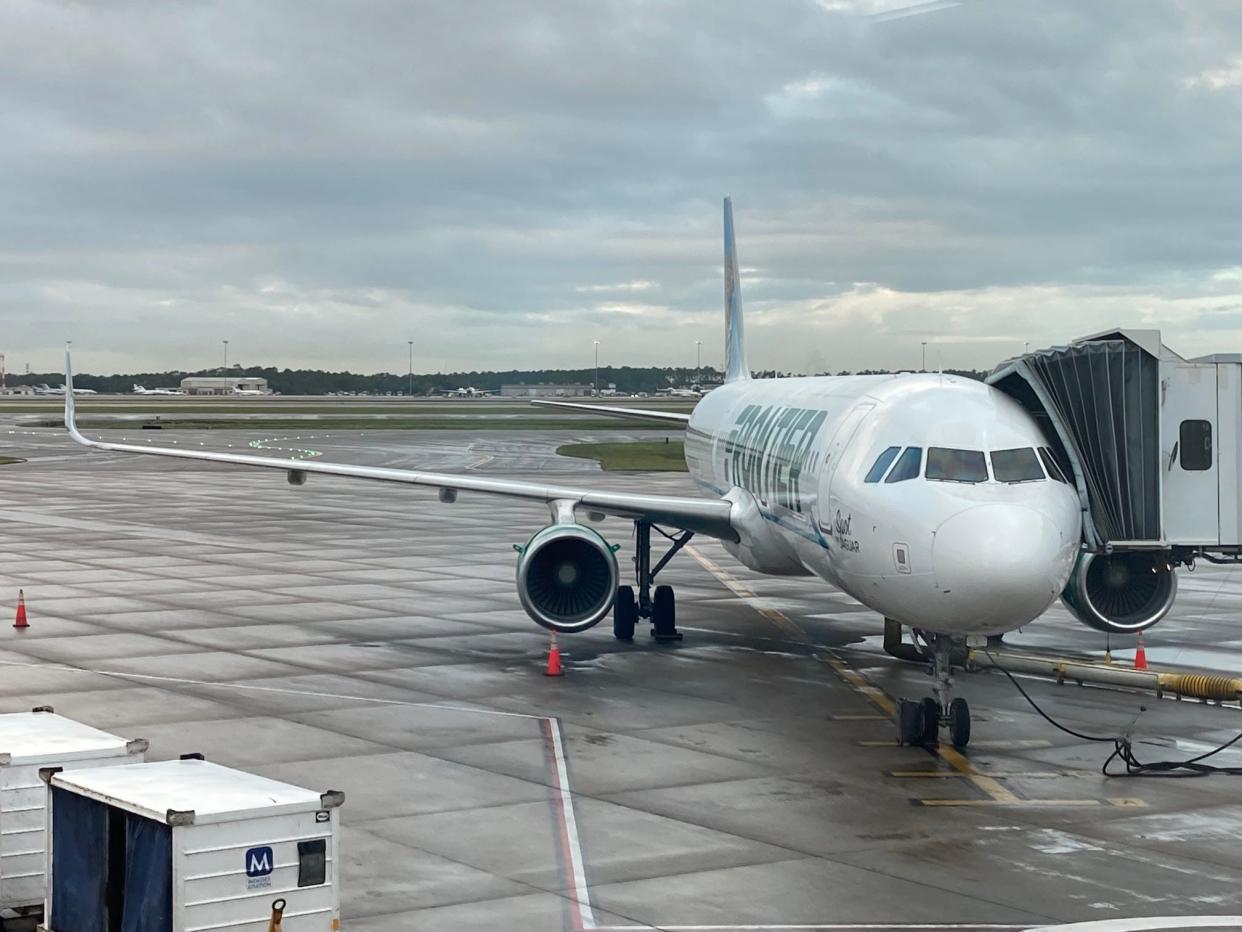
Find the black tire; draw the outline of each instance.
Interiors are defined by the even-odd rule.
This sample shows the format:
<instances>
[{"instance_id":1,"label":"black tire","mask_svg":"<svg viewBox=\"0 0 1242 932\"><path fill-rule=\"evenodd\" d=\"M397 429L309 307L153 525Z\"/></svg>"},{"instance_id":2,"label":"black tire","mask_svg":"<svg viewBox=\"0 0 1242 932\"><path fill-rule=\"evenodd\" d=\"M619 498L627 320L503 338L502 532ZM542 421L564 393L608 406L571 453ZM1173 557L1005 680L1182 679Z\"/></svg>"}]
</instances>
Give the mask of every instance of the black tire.
<instances>
[{"instance_id":1,"label":"black tire","mask_svg":"<svg viewBox=\"0 0 1242 932\"><path fill-rule=\"evenodd\" d=\"M902 746L915 746L923 743L924 725L922 703L913 700L899 699L896 708L896 723L898 744Z\"/></svg>"},{"instance_id":2,"label":"black tire","mask_svg":"<svg viewBox=\"0 0 1242 932\"><path fill-rule=\"evenodd\" d=\"M920 710L922 717L922 743L926 745L934 745L938 743L941 711L939 703L933 697L925 697L920 704Z\"/></svg>"},{"instance_id":3,"label":"black tire","mask_svg":"<svg viewBox=\"0 0 1242 932\"><path fill-rule=\"evenodd\" d=\"M674 592L671 586L662 585L655 587L652 606L652 621L655 637L670 637L676 635L676 612Z\"/></svg>"},{"instance_id":4,"label":"black tire","mask_svg":"<svg viewBox=\"0 0 1242 932\"><path fill-rule=\"evenodd\" d=\"M619 640L629 641L633 639L638 618L637 607L633 588L629 586L619 586L614 597L613 626L614 637Z\"/></svg>"},{"instance_id":5,"label":"black tire","mask_svg":"<svg viewBox=\"0 0 1242 932\"><path fill-rule=\"evenodd\" d=\"M971 735L971 722L968 704L964 698L959 697L952 700L949 709L949 734L953 746L959 749L964 748L968 745Z\"/></svg>"}]
</instances>

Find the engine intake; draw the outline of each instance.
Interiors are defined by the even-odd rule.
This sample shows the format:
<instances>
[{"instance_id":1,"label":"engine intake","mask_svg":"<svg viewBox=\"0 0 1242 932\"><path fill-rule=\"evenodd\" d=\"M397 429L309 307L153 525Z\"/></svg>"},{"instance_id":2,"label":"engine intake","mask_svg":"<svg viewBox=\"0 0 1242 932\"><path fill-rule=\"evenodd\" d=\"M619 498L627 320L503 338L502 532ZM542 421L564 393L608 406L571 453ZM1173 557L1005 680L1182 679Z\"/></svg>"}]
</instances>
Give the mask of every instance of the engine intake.
<instances>
[{"instance_id":1,"label":"engine intake","mask_svg":"<svg viewBox=\"0 0 1242 932\"><path fill-rule=\"evenodd\" d=\"M1081 556L1062 595L1063 602L1080 621L1096 630L1113 634L1134 634L1153 626L1167 614L1175 599L1177 588L1176 573L1168 566L1163 554L1137 551L1106 554L1087 553Z\"/></svg>"},{"instance_id":2,"label":"engine intake","mask_svg":"<svg viewBox=\"0 0 1242 932\"><path fill-rule=\"evenodd\" d=\"M600 535L592 529L576 524L559 524L546 527L536 533L520 551L517 566L517 588L523 608L540 626L562 633L575 633L588 629L605 617L612 608L618 583L618 569L614 551Z\"/></svg>"}]
</instances>

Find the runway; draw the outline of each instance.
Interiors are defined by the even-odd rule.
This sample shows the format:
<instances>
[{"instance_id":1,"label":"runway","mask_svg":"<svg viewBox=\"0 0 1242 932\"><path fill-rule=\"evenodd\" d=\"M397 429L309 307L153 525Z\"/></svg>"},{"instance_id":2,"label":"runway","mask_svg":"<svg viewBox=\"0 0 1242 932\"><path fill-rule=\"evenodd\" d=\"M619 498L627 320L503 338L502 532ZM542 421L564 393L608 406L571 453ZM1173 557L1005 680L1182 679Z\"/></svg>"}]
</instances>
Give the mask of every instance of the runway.
<instances>
[{"instance_id":1,"label":"runway","mask_svg":"<svg viewBox=\"0 0 1242 932\"><path fill-rule=\"evenodd\" d=\"M738 566L717 543L699 538L661 576L676 587L684 642L659 647L642 631L630 645L614 641L607 624L561 641L569 670L560 680L541 675L548 637L523 614L513 588L513 547L548 520L545 508L464 493L448 506L431 491L316 477L296 488L276 474L82 451L55 429L0 428L3 452L29 461L0 468L0 605L25 589L32 629L0 629L0 712L50 703L60 713L118 733L150 739L152 760L199 750L211 760L318 789L343 789L342 910L346 930L1015 928L1127 916L1242 914L1242 815L1237 778L1108 780L1097 771L1109 747L1080 742L1047 726L1002 677L982 673L958 678L975 711L975 740L968 754L896 748L885 703L928 690L922 670L882 654L880 618L819 581L759 577ZM159 440L380 465L539 476L620 489L689 492L686 476L602 474L593 462L554 456L560 443L622 439L624 432L449 431L317 433L266 434L229 430L161 432ZM1023 679L1045 711L1078 729L1107 734L1132 729L1142 756L1189 757L1242 731L1239 709ZM1182 576L1179 602L1146 641L1150 660L1242 673L1242 571L1207 566ZM1102 653L1105 637L1076 624L1058 604L1041 621L1005 639L1015 646ZM600 526L628 567L631 527L611 518ZM1119 659L1134 646L1113 641Z\"/></svg>"}]
</instances>

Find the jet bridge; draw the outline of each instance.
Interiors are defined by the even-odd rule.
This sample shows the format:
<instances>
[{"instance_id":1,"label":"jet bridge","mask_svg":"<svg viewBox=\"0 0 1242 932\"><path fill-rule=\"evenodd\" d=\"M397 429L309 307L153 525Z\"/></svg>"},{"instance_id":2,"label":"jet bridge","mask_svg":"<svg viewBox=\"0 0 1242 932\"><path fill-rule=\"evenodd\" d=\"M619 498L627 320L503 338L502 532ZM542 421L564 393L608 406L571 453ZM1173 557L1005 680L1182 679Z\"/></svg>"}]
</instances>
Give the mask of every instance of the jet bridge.
<instances>
[{"instance_id":1,"label":"jet bridge","mask_svg":"<svg viewBox=\"0 0 1242 932\"><path fill-rule=\"evenodd\" d=\"M1242 353L1185 359L1162 344L1159 331L1118 329L1020 356L1000 364L985 381L1016 399L1041 423L1082 503L1084 555L1065 593L1066 602L1084 622L1107 631L1134 631L1153 625L1170 608L1176 588L1173 568L1201 556L1209 560L1236 559L1242 551Z\"/></svg>"}]
</instances>

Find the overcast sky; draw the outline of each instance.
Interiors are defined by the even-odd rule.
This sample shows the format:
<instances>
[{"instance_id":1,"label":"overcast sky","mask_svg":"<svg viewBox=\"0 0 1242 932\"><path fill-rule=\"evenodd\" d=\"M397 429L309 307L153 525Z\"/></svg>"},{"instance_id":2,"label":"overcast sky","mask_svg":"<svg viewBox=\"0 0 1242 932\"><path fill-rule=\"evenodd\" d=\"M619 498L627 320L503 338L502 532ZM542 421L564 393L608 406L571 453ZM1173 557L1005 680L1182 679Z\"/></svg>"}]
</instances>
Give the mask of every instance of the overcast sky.
<instances>
[{"instance_id":1,"label":"overcast sky","mask_svg":"<svg viewBox=\"0 0 1242 932\"><path fill-rule=\"evenodd\" d=\"M1023 348L1057 343L1113 325L1163 328L1166 342L1186 355L1242 349L1242 4L1232 0L970 0L912 4L905 0L517 2L110 0L106 3L8 0L0 7L0 343L11 371L58 369L63 341L72 338L80 371L188 369L218 364L227 338L232 362L404 372L412 339L415 371L588 365L597 339L602 364L692 364L699 339L705 364L722 360L720 198L734 196L751 366L805 371L918 366L921 341L928 341L928 366L987 367Z\"/></svg>"}]
</instances>

